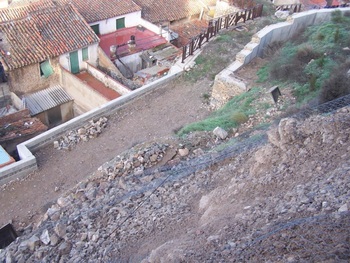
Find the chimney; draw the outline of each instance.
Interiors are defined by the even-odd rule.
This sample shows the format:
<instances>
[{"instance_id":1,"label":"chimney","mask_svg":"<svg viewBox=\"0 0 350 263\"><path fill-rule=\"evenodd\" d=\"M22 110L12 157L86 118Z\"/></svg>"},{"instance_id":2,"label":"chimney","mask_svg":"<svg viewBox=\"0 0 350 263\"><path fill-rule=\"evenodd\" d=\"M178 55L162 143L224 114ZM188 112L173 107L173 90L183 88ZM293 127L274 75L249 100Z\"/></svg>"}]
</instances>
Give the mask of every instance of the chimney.
<instances>
[{"instance_id":1,"label":"chimney","mask_svg":"<svg viewBox=\"0 0 350 263\"><path fill-rule=\"evenodd\" d=\"M0 9L5 8L7 8L9 4L8 1L9 0L0 0Z\"/></svg>"}]
</instances>

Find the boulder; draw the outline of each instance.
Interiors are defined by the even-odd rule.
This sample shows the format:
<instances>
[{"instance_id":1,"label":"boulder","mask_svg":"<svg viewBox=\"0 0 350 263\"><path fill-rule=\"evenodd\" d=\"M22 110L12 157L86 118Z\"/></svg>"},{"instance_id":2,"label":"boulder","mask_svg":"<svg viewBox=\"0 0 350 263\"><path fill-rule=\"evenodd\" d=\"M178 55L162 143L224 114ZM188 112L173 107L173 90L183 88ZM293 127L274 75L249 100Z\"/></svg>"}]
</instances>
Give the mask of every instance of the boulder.
<instances>
[{"instance_id":1,"label":"boulder","mask_svg":"<svg viewBox=\"0 0 350 263\"><path fill-rule=\"evenodd\" d=\"M42 233L40 237L41 242L46 245L48 245L50 242L50 238L49 233L47 229L45 229Z\"/></svg>"},{"instance_id":2,"label":"boulder","mask_svg":"<svg viewBox=\"0 0 350 263\"><path fill-rule=\"evenodd\" d=\"M275 16L280 19L287 19L289 15L289 11L283 11L279 10L275 12Z\"/></svg>"},{"instance_id":3,"label":"boulder","mask_svg":"<svg viewBox=\"0 0 350 263\"><path fill-rule=\"evenodd\" d=\"M183 157L187 156L189 154L189 150L186 148L182 148L184 149L179 149L178 151L180 156Z\"/></svg>"},{"instance_id":4,"label":"boulder","mask_svg":"<svg viewBox=\"0 0 350 263\"><path fill-rule=\"evenodd\" d=\"M216 127L213 131L213 134L222 140L225 140L227 138L228 134L225 130L220 127Z\"/></svg>"}]
</instances>

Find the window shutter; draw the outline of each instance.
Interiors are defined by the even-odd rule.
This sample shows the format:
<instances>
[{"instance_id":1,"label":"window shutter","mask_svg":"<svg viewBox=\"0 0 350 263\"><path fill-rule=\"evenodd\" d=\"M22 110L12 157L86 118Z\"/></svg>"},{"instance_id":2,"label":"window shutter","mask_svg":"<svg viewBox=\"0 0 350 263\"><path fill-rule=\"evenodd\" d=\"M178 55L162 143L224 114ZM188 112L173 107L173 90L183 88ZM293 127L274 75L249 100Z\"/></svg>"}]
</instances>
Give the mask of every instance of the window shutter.
<instances>
[{"instance_id":1,"label":"window shutter","mask_svg":"<svg viewBox=\"0 0 350 263\"><path fill-rule=\"evenodd\" d=\"M119 18L121 19L117 19L116 22L116 29L126 28L125 27L125 18Z\"/></svg>"},{"instance_id":2,"label":"window shutter","mask_svg":"<svg viewBox=\"0 0 350 263\"><path fill-rule=\"evenodd\" d=\"M82 50L82 57L83 61L85 61L89 59L88 52L88 47L84 48Z\"/></svg>"},{"instance_id":3,"label":"window shutter","mask_svg":"<svg viewBox=\"0 0 350 263\"><path fill-rule=\"evenodd\" d=\"M45 61L40 64L40 68L43 73L44 77L48 77L54 73L53 69L49 62L49 60L48 60L46 61Z\"/></svg>"}]
</instances>

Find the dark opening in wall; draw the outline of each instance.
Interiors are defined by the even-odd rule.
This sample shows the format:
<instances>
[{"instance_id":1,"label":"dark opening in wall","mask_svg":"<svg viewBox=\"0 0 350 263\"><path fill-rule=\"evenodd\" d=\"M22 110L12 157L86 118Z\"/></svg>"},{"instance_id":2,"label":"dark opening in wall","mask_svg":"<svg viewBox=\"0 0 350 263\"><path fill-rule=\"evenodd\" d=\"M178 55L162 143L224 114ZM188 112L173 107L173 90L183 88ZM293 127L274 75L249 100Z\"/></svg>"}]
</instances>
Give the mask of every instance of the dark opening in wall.
<instances>
[{"instance_id":1,"label":"dark opening in wall","mask_svg":"<svg viewBox=\"0 0 350 263\"><path fill-rule=\"evenodd\" d=\"M8 224L4 226L0 229L0 249L2 249L6 247L12 243L18 236L15 230L12 225L13 224Z\"/></svg>"}]
</instances>

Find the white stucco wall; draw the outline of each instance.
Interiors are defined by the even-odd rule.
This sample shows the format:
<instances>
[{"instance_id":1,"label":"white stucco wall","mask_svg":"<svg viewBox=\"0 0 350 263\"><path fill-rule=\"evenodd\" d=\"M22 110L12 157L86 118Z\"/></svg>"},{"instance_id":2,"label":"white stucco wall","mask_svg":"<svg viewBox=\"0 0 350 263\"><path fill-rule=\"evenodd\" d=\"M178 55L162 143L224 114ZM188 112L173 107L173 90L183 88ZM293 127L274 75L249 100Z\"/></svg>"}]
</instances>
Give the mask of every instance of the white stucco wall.
<instances>
[{"instance_id":1,"label":"white stucco wall","mask_svg":"<svg viewBox=\"0 0 350 263\"><path fill-rule=\"evenodd\" d=\"M170 41L170 36L169 32L161 29L161 26L157 25L154 24L148 21L141 18L139 22L141 23L139 24L151 31L155 33L160 35L169 41Z\"/></svg>"},{"instance_id":2,"label":"white stucco wall","mask_svg":"<svg viewBox=\"0 0 350 263\"><path fill-rule=\"evenodd\" d=\"M289 5L296 4L300 4L300 1L298 0L274 0L273 3L278 6L279 5Z\"/></svg>"},{"instance_id":3,"label":"white stucco wall","mask_svg":"<svg viewBox=\"0 0 350 263\"><path fill-rule=\"evenodd\" d=\"M97 65L98 53L98 43L88 46L88 62L93 65L95 66ZM65 53L59 57L59 62L62 67L67 70L70 71L70 53ZM78 52L79 66L80 70L85 69L84 64L84 62L82 58L82 49L79 49Z\"/></svg>"},{"instance_id":4,"label":"white stucco wall","mask_svg":"<svg viewBox=\"0 0 350 263\"><path fill-rule=\"evenodd\" d=\"M1 0L0 3L0 8L7 8L8 6L8 0Z\"/></svg>"},{"instance_id":5,"label":"white stucco wall","mask_svg":"<svg viewBox=\"0 0 350 263\"><path fill-rule=\"evenodd\" d=\"M99 30L101 35L110 33L116 31L116 20L125 17L125 27L131 27L136 26L140 24L141 15L141 11L137 11L137 12L130 13L125 15L115 17L105 20L88 24L91 26L99 24Z\"/></svg>"}]
</instances>

